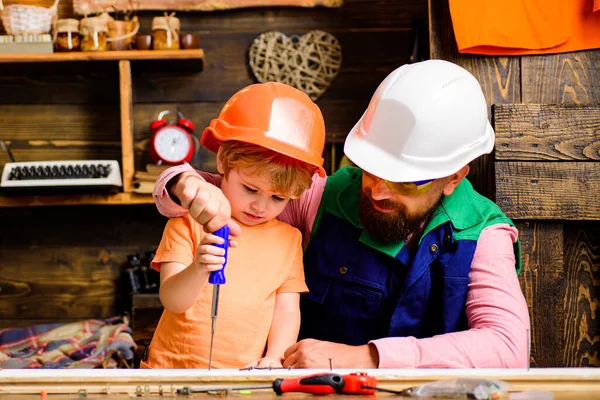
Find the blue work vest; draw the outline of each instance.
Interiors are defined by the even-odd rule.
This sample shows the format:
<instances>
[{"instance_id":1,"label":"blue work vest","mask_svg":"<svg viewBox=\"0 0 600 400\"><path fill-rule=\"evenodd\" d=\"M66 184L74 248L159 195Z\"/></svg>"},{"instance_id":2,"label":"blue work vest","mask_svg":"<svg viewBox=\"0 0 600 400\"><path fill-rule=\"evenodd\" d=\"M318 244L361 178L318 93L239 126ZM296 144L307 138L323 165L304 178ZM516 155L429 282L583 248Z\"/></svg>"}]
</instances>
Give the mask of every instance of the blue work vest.
<instances>
[{"instance_id":1,"label":"blue work vest","mask_svg":"<svg viewBox=\"0 0 600 400\"><path fill-rule=\"evenodd\" d=\"M459 184L451 195L444 197L422 234L416 251L411 255L404 243L385 244L376 241L365 232L359 218L359 199L362 171L353 167L345 167L328 179L309 245L304 254L305 274L309 292L301 297L301 310L302 318L300 339L310 338L354 345L361 345L378 338L412 336L421 338L468 329L465 308L469 271L479 235L486 226L502 223L513 224L493 202L477 193L466 179ZM519 242L515 246L517 274L520 269Z\"/></svg>"}]
</instances>

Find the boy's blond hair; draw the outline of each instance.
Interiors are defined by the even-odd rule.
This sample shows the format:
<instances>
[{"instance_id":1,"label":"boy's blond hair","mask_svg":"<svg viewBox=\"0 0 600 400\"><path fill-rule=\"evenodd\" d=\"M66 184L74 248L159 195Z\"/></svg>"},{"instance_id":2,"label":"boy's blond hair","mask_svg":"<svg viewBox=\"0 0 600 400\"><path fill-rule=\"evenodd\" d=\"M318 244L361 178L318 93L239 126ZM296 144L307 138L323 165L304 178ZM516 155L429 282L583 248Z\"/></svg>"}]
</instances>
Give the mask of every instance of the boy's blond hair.
<instances>
[{"instance_id":1,"label":"boy's blond hair","mask_svg":"<svg viewBox=\"0 0 600 400\"><path fill-rule=\"evenodd\" d=\"M315 167L311 165L280 153L253 144L237 141L224 141L220 143L218 156L224 170L224 176L227 177L230 171L235 168L254 168L253 175L267 175L271 185L271 190L287 197L294 199L301 197L305 190L311 187L312 177L315 172Z\"/></svg>"}]
</instances>

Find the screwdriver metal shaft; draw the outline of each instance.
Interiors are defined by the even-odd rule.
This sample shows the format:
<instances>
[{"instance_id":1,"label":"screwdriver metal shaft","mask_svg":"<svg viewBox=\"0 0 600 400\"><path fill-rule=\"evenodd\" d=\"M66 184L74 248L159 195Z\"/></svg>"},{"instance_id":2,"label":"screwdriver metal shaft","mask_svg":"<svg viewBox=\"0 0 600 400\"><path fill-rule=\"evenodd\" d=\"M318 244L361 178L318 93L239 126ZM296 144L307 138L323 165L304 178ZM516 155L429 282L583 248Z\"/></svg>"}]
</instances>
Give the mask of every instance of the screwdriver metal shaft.
<instances>
[{"instance_id":1,"label":"screwdriver metal shaft","mask_svg":"<svg viewBox=\"0 0 600 400\"><path fill-rule=\"evenodd\" d=\"M228 254L229 232L229 227L226 225L214 232L214 235L221 237L225 243L219 244L215 244L215 246L223 248L225 251L224 255L225 261L221 270L211 272L209 278L209 283L213 285L213 292L211 312L211 334L209 355L208 366L208 370L211 370L212 360L213 346L216 324L218 310L219 294L220 285L226 283L226 279L224 274L224 270L227 263Z\"/></svg>"},{"instance_id":2,"label":"screwdriver metal shaft","mask_svg":"<svg viewBox=\"0 0 600 400\"><path fill-rule=\"evenodd\" d=\"M213 287L212 307L211 310L211 331L210 348L209 353L208 370L211 370L212 357L214 337L217 317L218 305L219 291L220 285L216 283Z\"/></svg>"}]
</instances>

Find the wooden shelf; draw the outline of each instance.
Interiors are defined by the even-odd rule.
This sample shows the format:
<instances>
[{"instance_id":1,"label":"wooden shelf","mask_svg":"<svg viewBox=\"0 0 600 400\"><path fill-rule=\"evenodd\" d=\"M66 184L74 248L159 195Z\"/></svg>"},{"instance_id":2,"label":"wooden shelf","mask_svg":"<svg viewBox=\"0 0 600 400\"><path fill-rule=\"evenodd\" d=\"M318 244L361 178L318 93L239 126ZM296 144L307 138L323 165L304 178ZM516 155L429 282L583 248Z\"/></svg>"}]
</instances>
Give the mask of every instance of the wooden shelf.
<instances>
[{"instance_id":1,"label":"wooden shelf","mask_svg":"<svg viewBox=\"0 0 600 400\"><path fill-rule=\"evenodd\" d=\"M135 50L121 51L85 52L38 54L0 54L0 64L17 63L32 63L96 61L114 61L118 62L119 78L119 99L121 134L121 171L123 182L123 192L111 195L101 194L84 194L58 195L46 196L42 195L26 196L0 196L0 208L7 207L55 206L64 205L114 205L153 204L152 195L133 193L133 182L135 170L134 164L133 113L133 86L131 70L132 61L145 60L177 60L181 64L192 62L199 65L201 70L204 63L204 49L190 49L188 50L167 50L161 51L149 50L139 51Z\"/></svg>"},{"instance_id":2,"label":"wooden shelf","mask_svg":"<svg viewBox=\"0 0 600 400\"><path fill-rule=\"evenodd\" d=\"M122 205L145 204L154 204L151 194L125 193L118 193L116 194L91 194L69 195L49 195L27 196L0 196L0 207L21 207L44 206L73 205Z\"/></svg>"},{"instance_id":3,"label":"wooden shelf","mask_svg":"<svg viewBox=\"0 0 600 400\"><path fill-rule=\"evenodd\" d=\"M203 49L190 49L188 50L138 50L116 51L90 52L57 53L41 54L0 54L0 63L19 63L42 62L66 62L89 61L113 61L128 60L132 61L139 60L164 60L168 59L185 60L204 60L204 53Z\"/></svg>"}]
</instances>

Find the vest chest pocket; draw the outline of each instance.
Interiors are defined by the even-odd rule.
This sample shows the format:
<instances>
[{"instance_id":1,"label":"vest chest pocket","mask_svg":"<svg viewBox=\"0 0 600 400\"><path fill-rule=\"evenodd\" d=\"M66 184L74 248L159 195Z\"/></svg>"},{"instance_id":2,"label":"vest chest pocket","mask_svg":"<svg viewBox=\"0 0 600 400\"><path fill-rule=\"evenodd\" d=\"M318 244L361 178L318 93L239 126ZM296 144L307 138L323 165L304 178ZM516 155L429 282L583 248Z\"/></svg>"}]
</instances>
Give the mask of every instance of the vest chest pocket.
<instances>
[{"instance_id":1,"label":"vest chest pocket","mask_svg":"<svg viewBox=\"0 0 600 400\"><path fill-rule=\"evenodd\" d=\"M370 340L385 336L389 326L389 317L384 316L384 291L375 285L370 286L347 278L332 277L331 274L312 273L305 278L310 291L302 297L301 303L302 325L300 337L333 341L353 345L365 344Z\"/></svg>"},{"instance_id":2,"label":"vest chest pocket","mask_svg":"<svg viewBox=\"0 0 600 400\"><path fill-rule=\"evenodd\" d=\"M325 306L328 312L332 312L339 315L346 315L354 319L362 319L369 320L378 315L385 297L383 287L380 283L372 282L352 274L350 270L352 267L339 266L317 271L307 274L307 283L309 291L306 296L309 300Z\"/></svg>"}]
</instances>

